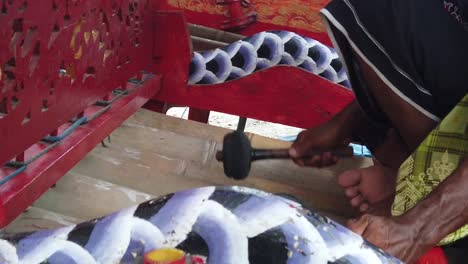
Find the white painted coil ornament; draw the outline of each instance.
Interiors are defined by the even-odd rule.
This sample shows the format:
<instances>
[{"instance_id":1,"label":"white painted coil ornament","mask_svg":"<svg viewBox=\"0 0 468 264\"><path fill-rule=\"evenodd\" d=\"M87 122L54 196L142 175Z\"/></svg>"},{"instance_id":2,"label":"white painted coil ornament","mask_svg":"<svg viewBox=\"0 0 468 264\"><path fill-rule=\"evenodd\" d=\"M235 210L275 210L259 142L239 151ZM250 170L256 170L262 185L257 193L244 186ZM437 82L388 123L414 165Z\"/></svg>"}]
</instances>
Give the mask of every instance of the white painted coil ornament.
<instances>
[{"instance_id":1,"label":"white painted coil ornament","mask_svg":"<svg viewBox=\"0 0 468 264\"><path fill-rule=\"evenodd\" d=\"M216 84L240 78L251 74L256 71L279 65L285 65L301 68L313 74L322 76L332 82L350 88L350 84L344 67L335 50L313 39L301 36L289 31L270 31L259 33L247 38L233 43L225 47L203 52L195 52L190 67L189 84Z\"/></svg>"},{"instance_id":2,"label":"white painted coil ornament","mask_svg":"<svg viewBox=\"0 0 468 264\"><path fill-rule=\"evenodd\" d=\"M297 203L281 197L242 187L206 187L176 193L123 210L105 217L69 227L23 234L5 235L0 239L0 263L17 264L31 264L48 263L52 264L141 263L145 253L160 248L177 247L189 253L205 256L210 264L327 264L331 263L342 264L378 264L403 263L365 242L362 238L336 223L315 213L304 209Z\"/></svg>"}]
</instances>

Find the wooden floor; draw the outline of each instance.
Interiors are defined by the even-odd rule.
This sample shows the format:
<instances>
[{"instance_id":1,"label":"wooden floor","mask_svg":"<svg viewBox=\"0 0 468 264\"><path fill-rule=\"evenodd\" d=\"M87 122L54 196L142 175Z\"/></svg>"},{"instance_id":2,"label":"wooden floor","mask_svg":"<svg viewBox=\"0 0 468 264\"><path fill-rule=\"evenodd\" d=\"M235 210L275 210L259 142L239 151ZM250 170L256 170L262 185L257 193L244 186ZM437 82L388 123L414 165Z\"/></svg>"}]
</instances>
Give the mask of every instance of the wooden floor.
<instances>
[{"instance_id":1,"label":"wooden floor","mask_svg":"<svg viewBox=\"0 0 468 264\"><path fill-rule=\"evenodd\" d=\"M369 166L372 160L362 158L355 158L343 161L335 167L325 169L299 168L290 161L284 160L257 161L253 163L251 173L246 181L233 181L224 176L222 165L215 160L215 152L221 148L223 136L231 131L225 129L171 117L144 110L140 110L111 135L111 143L106 147L99 145L90 153L31 207L5 229L5 232L18 232L57 227L92 219L161 195L189 188L213 185L239 185L252 187L275 193L289 193L303 201L306 206L316 209L340 221L353 214L335 180L336 174L347 168ZM249 134L254 147L262 147L275 148L288 147L290 143Z\"/></svg>"}]
</instances>

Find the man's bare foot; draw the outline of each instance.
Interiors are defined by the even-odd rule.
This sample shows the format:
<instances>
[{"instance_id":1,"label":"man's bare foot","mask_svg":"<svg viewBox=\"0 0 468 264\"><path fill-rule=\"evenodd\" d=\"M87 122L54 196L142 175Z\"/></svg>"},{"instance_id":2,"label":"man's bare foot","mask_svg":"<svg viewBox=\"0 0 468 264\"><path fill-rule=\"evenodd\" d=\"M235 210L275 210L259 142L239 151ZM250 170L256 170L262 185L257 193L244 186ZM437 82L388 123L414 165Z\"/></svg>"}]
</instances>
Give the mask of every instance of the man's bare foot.
<instances>
[{"instance_id":1,"label":"man's bare foot","mask_svg":"<svg viewBox=\"0 0 468 264\"><path fill-rule=\"evenodd\" d=\"M388 215L390 211L390 207L393 201L395 193L397 171L383 166L378 161L374 161L374 165L367 168L351 170L344 172L338 176L338 182L345 190L345 194L350 200L351 205L358 208L362 212L371 213L379 215Z\"/></svg>"}]
</instances>

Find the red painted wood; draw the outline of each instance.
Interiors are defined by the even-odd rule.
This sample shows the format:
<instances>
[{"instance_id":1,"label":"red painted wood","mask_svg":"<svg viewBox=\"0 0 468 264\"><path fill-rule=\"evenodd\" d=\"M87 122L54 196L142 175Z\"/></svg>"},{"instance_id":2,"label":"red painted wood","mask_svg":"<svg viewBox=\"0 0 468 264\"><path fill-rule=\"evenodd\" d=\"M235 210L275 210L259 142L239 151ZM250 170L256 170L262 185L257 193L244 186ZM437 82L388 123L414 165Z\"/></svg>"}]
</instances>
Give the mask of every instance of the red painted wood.
<instances>
[{"instance_id":1,"label":"red painted wood","mask_svg":"<svg viewBox=\"0 0 468 264\"><path fill-rule=\"evenodd\" d=\"M189 108L189 112L188 119L190 120L199 122L204 123L208 123L209 119L210 112L209 110L205 110L199 109L192 107Z\"/></svg>"},{"instance_id":2,"label":"red painted wood","mask_svg":"<svg viewBox=\"0 0 468 264\"><path fill-rule=\"evenodd\" d=\"M172 28L164 27L162 23L156 23L158 32L164 34L174 34L174 40L179 38L170 45L164 45L160 42L156 42L154 49L159 55L177 58L177 63L166 61L158 64L156 71L166 73L160 93L154 99L172 104L192 107L208 111L217 111L236 115L305 128L317 125L328 120L354 99L352 92L327 80L297 68L285 66L279 66L257 72L241 79L217 85L197 86L187 86L188 70L191 59L192 50L189 42L182 41L179 39L188 39L189 33L184 28L185 21L171 19L160 15L159 19L170 21Z\"/></svg>"},{"instance_id":3,"label":"red painted wood","mask_svg":"<svg viewBox=\"0 0 468 264\"><path fill-rule=\"evenodd\" d=\"M161 113L165 113L167 112L166 107L166 103L154 100L149 100L143 107L143 108L156 112Z\"/></svg>"},{"instance_id":4,"label":"red painted wood","mask_svg":"<svg viewBox=\"0 0 468 264\"><path fill-rule=\"evenodd\" d=\"M443 250L439 247L435 247L428 252L417 261L412 264L448 264L448 260Z\"/></svg>"},{"instance_id":5,"label":"red painted wood","mask_svg":"<svg viewBox=\"0 0 468 264\"><path fill-rule=\"evenodd\" d=\"M7 162L62 124L72 118L113 89L117 88L140 70L149 69L152 62L151 49L155 33L152 18L154 13L140 1L140 5L135 1L127 0L105 1L64 1L46 0L42 1L24 0L2 1L0 19L0 73L0 134L0 164Z\"/></svg>"},{"instance_id":6,"label":"red painted wood","mask_svg":"<svg viewBox=\"0 0 468 264\"><path fill-rule=\"evenodd\" d=\"M26 170L0 186L0 227L5 226L29 206L113 130L157 93L163 83L163 74L173 74L171 67L160 68L157 64L171 65L178 60L179 54L171 53L172 57L160 52L165 46L172 47L175 42L182 41L188 46L187 29L183 16L177 12L158 12L153 6L137 5L142 2L125 0L107 1L77 1L66 8L64 1L5 1L0 19L0 39L0 165L24 152L26 156L18 158L28 160L45 148L47 144L37 143L43 136L60 134L69 126L68 121L74 117L89 114L103 108L92 105L103 98L108 99L111 91L119 87L127 87L129 77L141 78L140 70L157 73L134 92L116 101L106 113L91 122L81 126L51 150L27 166ZM12 173L15 169L0 167L0 180ZM183 32L186 39L178 37L179 32ZM182 55L186 61L190 53ZM32 43L33 48L26 47ZM58 70L67 68L66 72Z\"/></svg>"},{"instance_id":7,"label":"red painted wood","mask_svg":"<svg viewBox=\"0 0 468 264\"><path fill-rule=\"evenodd\" d=\"M48 134L51 136L57 136L58 134L58 129L54 129L53 131Z\"/></svg>"},{"instance_id":8,"label":"red painted wood","mask_svg":"<svg viewBox=\"0 0 468 264\"><path fill-rule=\"evenodd\" d=\"M297 33L297 34L315 39L328 46L332 46L332 43L328 35L324 29L320 30L316 30L311 24L311 28L296 28L286 25L287 20L281 25L261 21L257 21L244 28L233 32L248 36L264 31L277 30L285 30ZM166 10L182 10L186 18L189 23L197 24L217 29L222 29L222 23L226 20L226 16L222 13L216 14L210 14L202 12L198 12L176 7L169 4L167 0L158 1L158 8ZM316 6L324 6L330 1L324 0L322 1L314 1ZM208 4L215 5L214 1L201 0L198 4L203 5ZM272 1L272 5L287 5L284 1L279 3ZM263 10L255 10L259 16L265 15ZM283 19L300 19L293 16L289 17L286 15ZM317 7L313 7L310 12L318 12ZM283 8L283 12L287 12L287 8ZM255 7L255 0L253 0L253 7ZM311 6L306 6L305 11Z\"/></svg>"},{"instance_id":9,"label":"red painted wood","mask_svg":"<svg viewBox=\"0 0 468 264\"><path fill-rule=\"evenodd\" d=\"M327 120L353 99L351 92L335 85L319 77L298 69L287 67L278 67L258 72L243 79L213 86L187 86L188 71L192 53L185 18L178 12L157 12L160 1L149 1L150 6L138 5L129 0L103 1L75 1L73 5L66 6L65 1L27 1L27 6L23 5L25 1L14 0L3 3L0 27L0 107L0 164L4 163L26 150L26 160L46 146L36 143L46 135L63 131L63 124L84 111L89 112L95 102L106 97L113 89L126 86L128 78L137 75L138 71L145 70L158 74L136 92L116 102L108 112L92 122L79 128L46 155L28 165L27 170L0 187L0 226L5 226L49 188L101 140L146 102L149 97L166 105L185 105L202 110L212 110L302 127L314 125ZM0 172L0 179L12 170L3 168ZM161 86L161 91L155 94Z\"/></svg>"},{"instance_id":10,"label":"red painted wood","mask_svg":"<svg viewBox=\"0 0 468 264\"><path fill-rule=\"evenodd\" d=\"M248 5L248 1L240 0L216 0L216 4L225 6L227 10L226 16L225 20L221 22L220 28L226 30L241 30L245 28L256 21L257 16L255 12L244 12L244 5Z\"/></svg>"},{"instance_id":11,"label":"red painted wood","mask_svg":"<svg viewBox=\"0 0 468 264\"><path fill-rule=\"evenodd\" d=\"M165 85L155 99L181 105L185 105L196 108L221 112L304 128L318 125L328 120L354 99L353 93L349 90L330 82L323 78L309 73L301 69L285 66L278 66L269 69L260 71L238 80L216 85L198 86L192 86L176 85L178 80L173 80L174 85Z\"/></svg>"},{"instance_id":12,"label":"red painted wood","mask_svg":"<svg viewBox=\"0 0 468 264\"><path fill-rule=\"evenodd\" d=\"M160 87L160 83L161 76L154 76L143 85L133 92L119 100L115 101L110 110L88 124L81 126L71 134L56 147L40 158L29 165L25 171L6 183L0 187L0 228L6 226L20 214L63 176L69 170L100 142L104 139L116 128L144 104L157 92ZM44 149L46 145L39 143L32 146L28 151L29 154L35 154ZM4 168L0 170L0 179L12 172L12 170ZM97 109L92 107L84 113L88 116Z\"/></svg>"},{"instance_id":13,"label":"red painted wood","mask_svg":"<svg viewBox=\"0 0 468 264\"><path fill-rule=\"evenodd\" d=\"M16 156L15 161L22 162L26 161L25 160L25 153L24 152L20 153L20 154Z\"/></svg>"}]
</instances>

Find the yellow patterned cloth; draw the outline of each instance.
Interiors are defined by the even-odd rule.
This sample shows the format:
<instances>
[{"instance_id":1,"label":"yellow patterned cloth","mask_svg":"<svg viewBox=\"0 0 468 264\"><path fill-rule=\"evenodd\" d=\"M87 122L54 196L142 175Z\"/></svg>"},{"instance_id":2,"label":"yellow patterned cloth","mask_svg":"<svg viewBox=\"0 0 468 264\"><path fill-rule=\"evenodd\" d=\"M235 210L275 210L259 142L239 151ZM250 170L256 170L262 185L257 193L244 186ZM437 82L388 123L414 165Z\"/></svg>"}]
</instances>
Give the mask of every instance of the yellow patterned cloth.
<instances>
[{"instance_id":1,"label":"yellow patterned cloth","mask_svg":"<svg viewBox=\"0 0 468 264\"><path fill-rule=\"evenodd\" d=\"M468 93L462 100L428 136L415 151L401 166L399 170L397 179L396 196L392 208L392 215L400 215L412 208L420 201L426 197L433 189L454 171L468 154ZM440 245L445 245L468 236L468 224L445 238L440 242Z\"/></svg>"}]
</instances>

